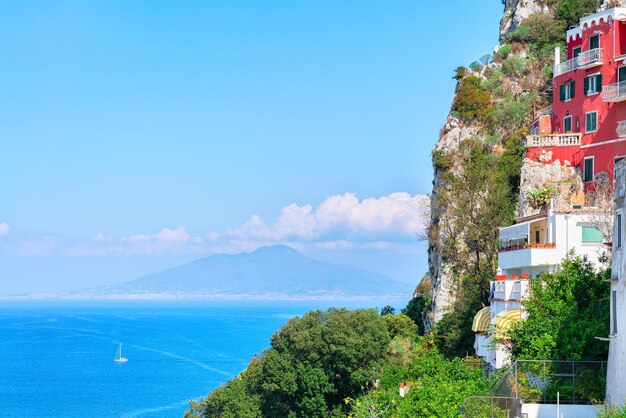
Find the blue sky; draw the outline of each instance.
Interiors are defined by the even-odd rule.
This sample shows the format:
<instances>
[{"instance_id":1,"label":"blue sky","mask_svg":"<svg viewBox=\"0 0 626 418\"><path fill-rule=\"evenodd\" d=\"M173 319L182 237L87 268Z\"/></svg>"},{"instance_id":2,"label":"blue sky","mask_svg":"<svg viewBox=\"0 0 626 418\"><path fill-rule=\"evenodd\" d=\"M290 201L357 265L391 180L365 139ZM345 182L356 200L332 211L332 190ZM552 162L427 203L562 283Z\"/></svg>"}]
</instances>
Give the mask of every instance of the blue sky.
<instances>
[{"instance_id":1,"label":"blue sky","mask_svg":"<svg viewBox=\"0 0 626 418\"><path fill-rule=\"evenodd\" d=\"M217 252L248 251L260 245L285 242L316 258L353 264L381 272L414 283L427 270L425 247L414 238L421 225L420 196L430 192L432 176L430 154L450 105L454 87L453 70L493 50L503 5L497 0L451 1L445 3L414 1L345 1L185 1L114 1L4 2L0 8L0 137L2 165L0 172L0 294L78 288L119 282Z\"/></svg>"}]
</instances>

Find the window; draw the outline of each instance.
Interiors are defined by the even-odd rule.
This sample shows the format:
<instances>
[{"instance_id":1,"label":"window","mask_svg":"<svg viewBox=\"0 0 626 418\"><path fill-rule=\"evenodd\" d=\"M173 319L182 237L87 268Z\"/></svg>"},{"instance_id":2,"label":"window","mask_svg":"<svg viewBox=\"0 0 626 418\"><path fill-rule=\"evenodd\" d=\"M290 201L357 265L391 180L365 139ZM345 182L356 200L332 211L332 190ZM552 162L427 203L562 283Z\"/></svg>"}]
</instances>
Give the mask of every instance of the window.
<instances>
[{"instance_id":1,"label":"window","mask_svg":"<svg viewBox=\"0 0 626 418\"><path fill-rule=\"evenodd\" d=\"M596 132L597 130L597 111L593 111L593 112L586 113L586 116L585 131L589 133L590 132Z\"/></svg>"},{"instance_id":2,"label":"window","mask_svg":"<svg viewBox=\"0 0 626 418\"><path fill-rule=\"evenodd\" d=\"M596 227L591 226L582 226L582 243L600 243L604 240L602 234Z\"/></svg>"},{"instance_id":3,"label":"window","mask_svg":"<svg viewBox=\"0 0 626 418\"><path fill-rule=\"evenodd\" d=\"M622 244L622 234L621 236L622 228L621 221L622 217L621 213L618 213L616 218L616 240L617 248L621 248Z\"/></svg>"},{"instance_id":4,"label":"window","mask_svg":"<svg viewBox=\"0 0 626 418\"><path fill-rule=\"evenodd\" d=\"M559 86L559 93L560 101L567 101L572 99L575 95L575 83L572 79L572 81L567 82Z\"/></svg>"},{"instance_id":5,"label":"window","mask_svg":"<svg viewBox=\"0 0 626 418\"><path fill-rule=\"evenodd\" d=\"M572 116L570 115L571 116L566 116L563 120L563 126L564 132L571 132L572 130Z\"/></svg>"},{"instance_id":6,"label":"window","mask_svg":"<svg viewBox=\"0 0 626 418\"><path fill-rule=\"evenodd\" d=\"M580 47L574 47L572 51L572 59L574 59L579 56L582 50L582 48Z\"/></svg>"},{"instance_id":7,"label":"window","mask_svg":"<svg viewBox=\"0 0 626 418\"><path fill-rule=\"evenodd\" d=\"M540 243L540 232L541 231L537 230L535 232L535 243Z\"/></svg>"},{"instance_id":8,"label":"window","mask_svg":"<svg viewBox=\"0 0 626 418\"><path fill-rule=\"evenodd\" d=\"M626 65L623 65L618 68L618 82L620 83L626 81Z\"/></svg>"},{"instance_id":9,"label":"window","mask_svg":"<svg viewBox=\"0 0 626 418\"><path fill-rule=\"evenodd\" d=\"M611 335L616 335L617 333L617 310L616 301L617 297L616 293L618 293L614 290L613 289L612 294L611 302L612 320Z\"/></svg>"},{"instance_id":10,"label":"window","mask_svg":"<svg viewBox=\"0 0 626 418\"><path fill-rule=\"evenodd\" d=\"M595 74L589 76L584 79L584 95L590 95L598 93L602 90L602 74Z\"/></svg>"},{"instance_id":11,"label":"window","mask_svg":"<svg viewBox=\"0 0 626 418\"><path fill-rule=\"evenodd\" d=\"M625 158L624 156L619 156L621 157L615 157L614 160L614 173L617 165L617 164Z\"/></svg>"},{"instance_id":12,"label":"window","mask_svg":"<svg viewBox=\"0 0 626 418\"><path fill-rule=\"evenodd\" d=\"M594 173L594 158L592 157L586 157L584 160L584 182L588 182L593 181Z\"/></svg>"},{"instance_id":13,"label":"window","mask_svg":"<svg viewBox=\"0 0 626 418\"><path fill-rule=\"evenodd\" d=\"M600 35L594 35L589 38L589 48L590 50L597 49L600 47Z\"/></svg>"}]
</instances>

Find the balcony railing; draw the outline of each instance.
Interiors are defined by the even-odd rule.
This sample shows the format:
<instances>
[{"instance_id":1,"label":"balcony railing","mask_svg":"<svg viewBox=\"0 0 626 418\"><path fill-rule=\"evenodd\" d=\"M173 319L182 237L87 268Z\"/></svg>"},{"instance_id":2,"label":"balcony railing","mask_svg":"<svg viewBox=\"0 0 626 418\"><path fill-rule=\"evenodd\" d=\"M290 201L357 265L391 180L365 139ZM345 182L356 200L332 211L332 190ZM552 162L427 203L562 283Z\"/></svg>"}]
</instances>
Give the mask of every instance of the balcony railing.
<instances>
[{"instance_id":1,"label":"balcony railing","mask_svg":"<svg viewBox=\"0 0 626 418\"><path fill-rule=\"evenodd\" d=\"M504 252L521 250L530 249L556 249L556 242L550 243L542 243L522 244L509 246L505 247L503 246L499 248L498 252Z\"/></svg>"},{"instance_id":2,"label":"balcony railing","mask_svg":"<svg viewBox=\"0 0 626 418\"><path fill-rule=\"evenodd\" d=\"M559 64L555 66L554 71L554 75L555 77L562 74L575 70L579 68L589 68L598 65L602 64L602 48L597 48L580 53L577 57Z\"/></svg>"},{"instance_id":3,"label":"balcony railing","mask_svg":"<svg viewBox=\"0 0 626 418\"><path fill-rule=\"evenodd\" d=\"M547 147L570 146L579 146L581 143L581 133L567 133L563 134L534 135L525 136L524 145L527 148L542 148Z\"/></svg>"},{"instance_id":4,"label":"balcony railing","mask_svg":"<svg viewBox=\"0 0 626 418\"><path fill-rule=\"evenodd\" d=\"M602 92L602 98L604 102L616 102L626 100L626 81L621 81L621 82L610 84L603 87Z\"/></svg>"},{"instance_id":5,"label":"balcony railing","mask_svg":"<svg viewBox=\"0 0 626 418\"><path fill-rule=\"evenodd\" d=\"M626 120L621 120L623 121L618 121L617 126L616 132L619 137L626 137Z\"/></svg>"}]
</instances>

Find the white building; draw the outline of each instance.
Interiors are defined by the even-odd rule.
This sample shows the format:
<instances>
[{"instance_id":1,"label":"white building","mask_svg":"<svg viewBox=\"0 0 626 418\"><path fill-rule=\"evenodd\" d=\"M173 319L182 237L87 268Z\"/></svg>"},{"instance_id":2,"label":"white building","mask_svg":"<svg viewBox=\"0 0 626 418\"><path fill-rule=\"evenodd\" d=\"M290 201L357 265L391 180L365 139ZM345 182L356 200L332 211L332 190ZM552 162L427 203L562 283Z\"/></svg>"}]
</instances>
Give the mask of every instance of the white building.
<instances>
[{"instance_id":1,"label":"white building","mask_svg":"<svg viewBox=\"0 0 626 418\"><path fill-rule=\"evenodd\" d=\"M498 262L500 272L490 284L490 305L477 313L474 320L472 329L476 334L474 347L477 355L481 357L493 367L498 369L509 364L509 357L506 341L506 333L513 322L523 318L523 301L530 280L538 277L540 273L552 271L566 256L572 249L578 255L585 256L596 265L600 266L600 258L606 251L601 232L595 227L601 214L590 208L555 211L551 206L547 213L521 218L512 226L501 228L499 236L501 243ZM494 344L494 336L502 342Z\"/></svg>"},{"instance_id":2,"label":"white building","mask_svg":"<svg viewBox=\"0 0 626 418\"><path fill-rule=\"evenodd\" d=\"M621 406L626 405L626 291L625 287L626 277L626 259L623 248L626 237L624 233L626 226L626 162L621 160L616 166L615 176L614 227L613 237L610 304L610 320L609 353L607 372L607 391L606 396L607 402Z\"/></svg>"}]
</instances>

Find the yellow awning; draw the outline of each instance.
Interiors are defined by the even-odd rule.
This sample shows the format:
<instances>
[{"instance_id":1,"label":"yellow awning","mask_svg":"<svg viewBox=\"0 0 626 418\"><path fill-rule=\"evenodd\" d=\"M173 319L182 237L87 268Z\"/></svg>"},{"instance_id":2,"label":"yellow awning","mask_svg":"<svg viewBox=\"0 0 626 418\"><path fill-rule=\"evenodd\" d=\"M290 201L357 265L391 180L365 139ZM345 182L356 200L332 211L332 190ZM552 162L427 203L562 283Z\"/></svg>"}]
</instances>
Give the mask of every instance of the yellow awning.
<instances>
[{"instance_id":1,"label":"yellow awning","mask_svg":"<svg viewBox=\"0 0 626 418\"><path fill-rule=\"evenodd\" d=\"M513 323L521 320L521 310L504 310L499 313L492 319L491 323L494 327L494 336L497 338L505 338L508 331Z\"/></svg>"},{"instance_id":2,"label":"yellow awning","mask_svg":"<svg viewBox=\"0 0 626 418\"><path fill-rule=\"evenodd\" d=\"M477 332L488 332L488 328L491 320L490 307L486 307L482 309L475 315L472 326L472 331Z\"/></svg>"}]
</instances>

